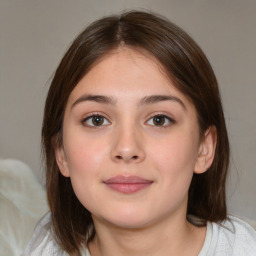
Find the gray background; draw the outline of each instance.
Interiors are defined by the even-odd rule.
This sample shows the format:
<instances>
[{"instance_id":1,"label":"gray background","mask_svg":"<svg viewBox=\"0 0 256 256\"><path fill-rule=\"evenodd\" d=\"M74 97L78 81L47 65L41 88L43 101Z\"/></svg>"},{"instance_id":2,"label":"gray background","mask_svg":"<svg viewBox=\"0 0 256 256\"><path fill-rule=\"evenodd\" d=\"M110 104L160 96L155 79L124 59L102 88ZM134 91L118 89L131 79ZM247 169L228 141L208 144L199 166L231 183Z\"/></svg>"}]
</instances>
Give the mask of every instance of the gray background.
<instances>
[{"instance_id":1,"label":"gray background","mask_svg":"<svg viewBox=\"0 0 256 256\"><path fill-rule=\"evenodd\" d=\"M216 73L220 86L232 150L231 176L228 180L228 203L230 212L256 221L256 96L256 0L218 0L214 1L192 0L107 0L58 0L0 0L0 107L0 158L13 158L21 160L28 164L42 181L42 170L40 158L40 132L44 102L51 77L66 49L77 34L90 22L104 15L118 12L124 9L152 10L165 16L186 30L199 44L206 53Z\"/></svg>"}]
</instances>

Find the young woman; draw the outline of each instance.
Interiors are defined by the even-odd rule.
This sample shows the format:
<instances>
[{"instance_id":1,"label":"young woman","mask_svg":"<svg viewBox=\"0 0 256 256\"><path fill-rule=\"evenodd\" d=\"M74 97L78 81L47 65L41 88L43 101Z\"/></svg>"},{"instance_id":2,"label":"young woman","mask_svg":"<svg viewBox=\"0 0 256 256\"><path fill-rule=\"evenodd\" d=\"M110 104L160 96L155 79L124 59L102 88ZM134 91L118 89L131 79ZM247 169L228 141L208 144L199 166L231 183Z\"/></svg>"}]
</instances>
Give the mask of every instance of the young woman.
<instances>
[{"instance_id":1,"label":"young woman","mask_svg":"<svg viewBox=\"0 0 256 256\"><path fill-rule=\"evenodd\" d=\"M126 12L119 16L106 17L93 23L77 37L63 58L55 74L46 100L42 134L42 139L46 162L47 193L50 211L39 223L24 255L82 255L101 256L130 255L134 256L197 255L256 255L256 233L250 226L235 217L227 216L225 192L225 183L229 161L229 144L217 82L210 64L197 44L182 30L162 17L144 12Z\"/></svg>"}]
</instances>

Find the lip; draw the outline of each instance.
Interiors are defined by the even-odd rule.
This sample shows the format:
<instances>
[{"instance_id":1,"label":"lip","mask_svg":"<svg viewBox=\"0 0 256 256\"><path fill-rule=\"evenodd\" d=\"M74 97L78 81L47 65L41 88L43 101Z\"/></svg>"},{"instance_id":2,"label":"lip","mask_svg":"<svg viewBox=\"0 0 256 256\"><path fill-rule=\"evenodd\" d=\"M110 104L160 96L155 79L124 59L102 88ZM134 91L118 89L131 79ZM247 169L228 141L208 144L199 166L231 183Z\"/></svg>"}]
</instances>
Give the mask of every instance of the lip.
<instances>
[{"instance_id":1,"label":"lip","mask_svg":"<svg viewBox=\"0 0 256 256\"><path fill-rule=\"evenodd\" d=\"M105 184L111 189L115 191L127 194L131 194L146 188L150 186L153 182L152 180L148 180L138 176L127 176L119 175L114 177L113 177L103 182Z\"/></svg>"}]
</instances>

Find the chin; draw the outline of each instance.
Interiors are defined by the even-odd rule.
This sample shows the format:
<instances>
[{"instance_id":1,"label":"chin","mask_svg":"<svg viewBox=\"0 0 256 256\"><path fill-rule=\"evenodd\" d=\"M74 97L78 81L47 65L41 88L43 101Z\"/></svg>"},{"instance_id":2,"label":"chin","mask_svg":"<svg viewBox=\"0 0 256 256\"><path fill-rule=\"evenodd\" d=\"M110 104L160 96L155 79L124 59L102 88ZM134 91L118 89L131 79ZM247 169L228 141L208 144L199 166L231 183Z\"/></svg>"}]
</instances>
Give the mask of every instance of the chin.
<instances>
[{"instance_id":1,"label":"chin","mask_svg":"<svg viewBox=\"0 0 256 256\"><path fill-rule=\"evenodd\" d=\"M115 215L112 214L108 216L104 214L104 216L101 216L101 219L105 222L109 224L120 228L129 229L134 229L143 228L150 224L152 221L153 223L153 216L148 216L148 214L142 214L144 213L140 211L139 214L137 211L133 212L121 212L115 211Z\"/></svg>"}]
</instances>

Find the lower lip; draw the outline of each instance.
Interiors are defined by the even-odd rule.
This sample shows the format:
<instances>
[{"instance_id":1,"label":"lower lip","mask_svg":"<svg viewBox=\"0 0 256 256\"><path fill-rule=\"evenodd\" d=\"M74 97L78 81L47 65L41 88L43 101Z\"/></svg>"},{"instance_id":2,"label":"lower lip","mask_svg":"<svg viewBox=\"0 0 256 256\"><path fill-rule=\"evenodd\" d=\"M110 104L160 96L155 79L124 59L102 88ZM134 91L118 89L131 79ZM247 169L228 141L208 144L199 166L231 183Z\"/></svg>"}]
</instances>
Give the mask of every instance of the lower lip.
<instances>
[{"instance_id":1,"label":"lower lip","mask_svg":"<svg viewBox=\"0 0 256 256\"><path fill-rule=\"evenodd\" d=\"M136 192L144 189L150 186L153 183L105 183L108 187L115 191L127 194L135 193Z\"/></svg>"}]
</instances>

